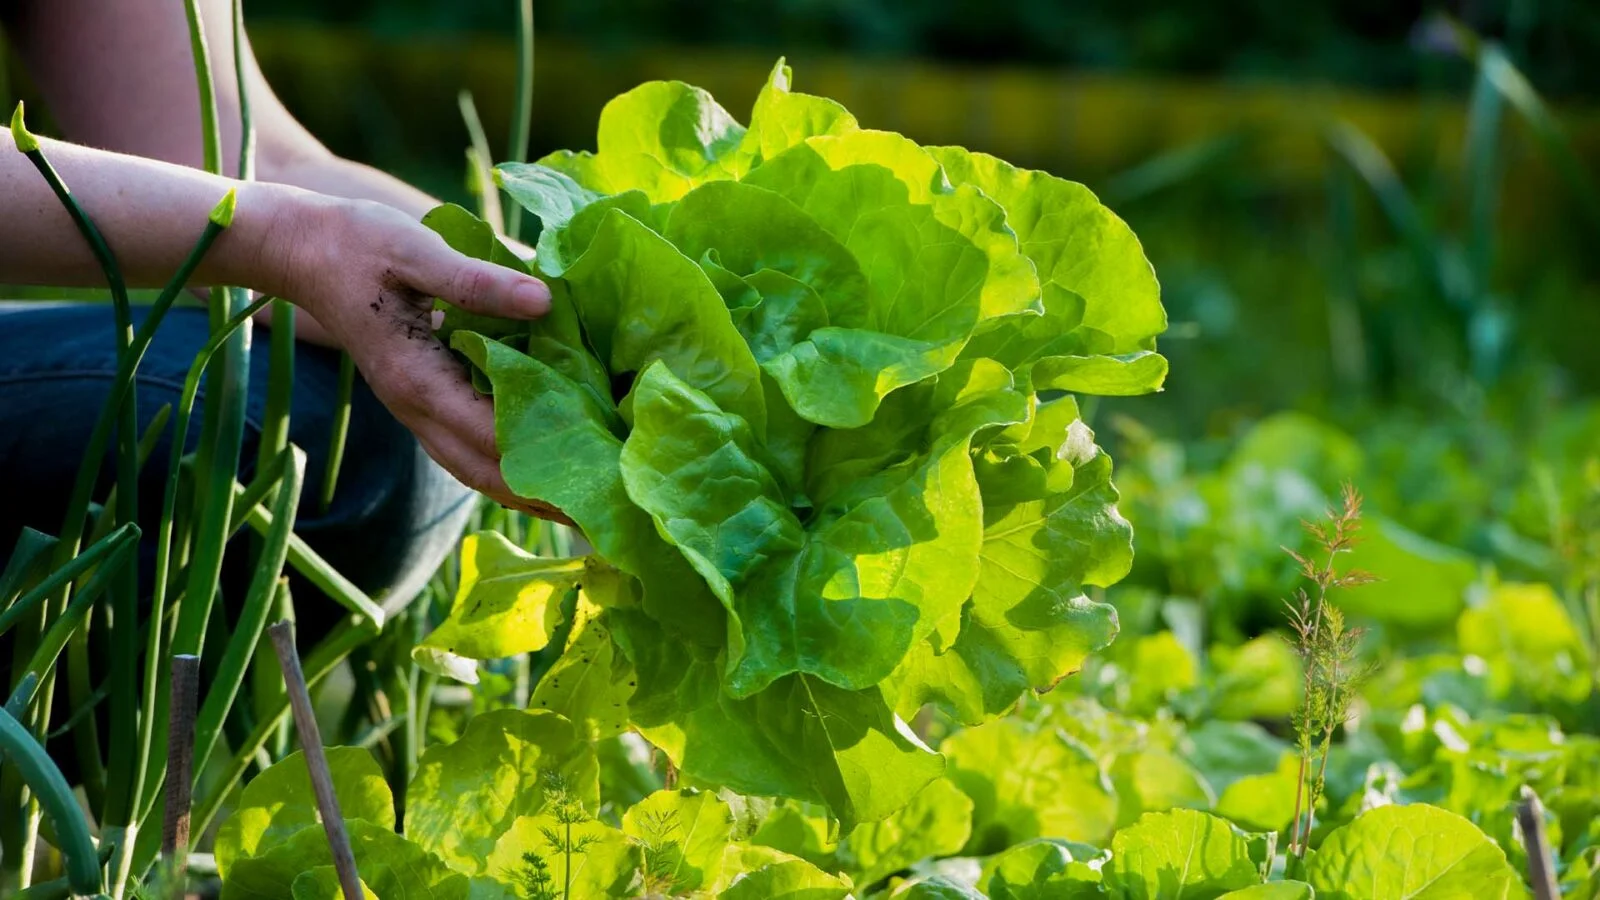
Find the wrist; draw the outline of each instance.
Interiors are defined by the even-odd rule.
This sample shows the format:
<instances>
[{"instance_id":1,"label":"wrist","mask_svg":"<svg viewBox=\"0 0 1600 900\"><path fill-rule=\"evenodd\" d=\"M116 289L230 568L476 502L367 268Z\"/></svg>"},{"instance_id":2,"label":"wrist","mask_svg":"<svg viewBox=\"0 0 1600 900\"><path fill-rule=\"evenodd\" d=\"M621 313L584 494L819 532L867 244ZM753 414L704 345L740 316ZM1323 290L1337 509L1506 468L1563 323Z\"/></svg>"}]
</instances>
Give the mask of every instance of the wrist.
<instances>
[{"instance_id":1,"label":"wrist","mask_svg":"<svg viewBox=\"0 0 1600 900\"><path fill-rule=\"evenodd\" d=\"M327 222L337 201L309 191L270 182L238 183L236 209L232 224L216 240L203 271L208 283L234 285L286 299L299 299L305 294L298 283L315 263L307 257L328 237Z\"/></svg>"}]
</instances>

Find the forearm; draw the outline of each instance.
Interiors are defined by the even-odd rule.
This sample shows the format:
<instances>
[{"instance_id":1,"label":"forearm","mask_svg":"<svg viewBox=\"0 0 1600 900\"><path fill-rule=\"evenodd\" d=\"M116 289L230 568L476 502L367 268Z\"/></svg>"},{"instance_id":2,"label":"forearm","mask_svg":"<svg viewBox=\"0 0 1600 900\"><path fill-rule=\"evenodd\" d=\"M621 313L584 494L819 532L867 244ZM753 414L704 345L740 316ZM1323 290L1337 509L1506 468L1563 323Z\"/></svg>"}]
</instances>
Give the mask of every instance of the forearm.
<instances>
[{"instance_id":1,"label":"forearm","mask_svg":"<svg viewBox=\"0 0 1600 900\"><path fill-rule=\"evenodd\" d=\"M439 204L436 199L408 184L377 169L334 155L317 144L312 147L303 146L296 135L277 134L270 138L264 137L258 152L258 177L263 180L281 183L339 197L380 202L418 218Z\"/></svg>"},{"instance_id":2,"label":"forearm","mask_svg":"<svg viewBox=\"0 0 1600 900\"><path fill-rule=\"evenodd\" d=\"M13 36L23 59L66 138L77 143L197 167L201 164L201 123L183 4L162 0L37 0L22 3ZM292 185L339 197L379 201L418 218L437 202L389 175L332 154L285 109L266 81L246 41L244 68L256 129L258 179ZM225 0L199 0L201 19L208 35L225 172L234 173L240 142L240 94L236 79L230 3Z\"/></svg>"},{"instance_id":3,"label":"forearm","mask_svg":"<svg viewBox=\"0 0 1600 900\"><path fill-rule=\"evenodd\" d=\"M313 194L277 185L242 183L184 167L42 139L43 149L75 197L102 231L130 287L161 286L181 264L206 225L208 214L230 189L238 190L234 224L217 240L196 274L196 283L229 284L276 293L284 287L275 273L283 272L300 224L315 220L319 200ZM105 283L97 263L62 205L29 160L15 146L9 133L0 134L0 197L4 197L6 217L0 224L0 282L85 287Z\"/></svg>"}]
</instances>

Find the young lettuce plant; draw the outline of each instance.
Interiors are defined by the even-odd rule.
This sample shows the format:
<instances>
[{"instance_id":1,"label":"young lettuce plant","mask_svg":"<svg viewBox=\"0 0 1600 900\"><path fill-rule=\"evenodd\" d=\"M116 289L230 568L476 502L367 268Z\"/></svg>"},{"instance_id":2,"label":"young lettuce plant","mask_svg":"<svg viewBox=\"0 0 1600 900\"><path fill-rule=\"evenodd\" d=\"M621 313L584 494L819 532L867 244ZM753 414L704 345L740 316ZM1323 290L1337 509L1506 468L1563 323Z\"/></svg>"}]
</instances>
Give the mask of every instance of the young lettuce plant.
<instances>
[{"instance_id":1,"label":"young lettuce plant","mask_svg":"<svg viewBox=\"0 0 1600 900\"><path fill-rule=\"evenodd\" d=\"M1110 462L1081 418L1073 394L1132 395L1160 389L1167 368L1154 343L1166 322L1155 277L1133 233L1082 186L957 147L924 148L897 134L865 129L837 102L790 91L790 71L779 61L744 127L702 90L677 82L650 82L610 101L599 119L598 152L564 153L496 169L501 188L541 222L536 269L556 294L551 314L531 325L448 312L444 331L494 401L503 472L513 490L564 509L595 547L583 563L535 559L488 535L473 537L455 611L417 656L436 668L543 648L561 620L561 597L578 587L583 623L534 696L593 735L632 727L662 750L689 783L823 802L846 826L889 815L940 774L944 762L905 725L928 702L971 724L1003 714L1028 690L1047 690L1115 636L1116 614L1084 592L1122 579L1131 564L1131 528L1116 510ZM459 250L521 269L525 265L467 211L446 205L425 220Z\"/></svg>"}]
</instances>

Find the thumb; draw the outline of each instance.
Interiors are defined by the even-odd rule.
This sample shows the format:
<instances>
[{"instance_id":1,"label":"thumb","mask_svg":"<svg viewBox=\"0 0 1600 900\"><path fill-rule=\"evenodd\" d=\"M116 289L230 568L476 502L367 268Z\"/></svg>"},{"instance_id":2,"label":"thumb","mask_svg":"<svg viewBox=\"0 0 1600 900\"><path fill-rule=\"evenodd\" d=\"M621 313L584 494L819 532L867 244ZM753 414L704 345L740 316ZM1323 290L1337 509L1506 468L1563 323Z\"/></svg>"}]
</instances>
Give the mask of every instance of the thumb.
<instances>
[{"instance_id":1,"label":"thumb","mask_svg":"<svg viewBox=\"0 0 1600 900\"><path fill-rule=\"evenodd\" d=\"M544 315L550 308L551 294L548 286L538 279L506 267L458 254L436 236L430 235L438 243L416 261L411 280L415 288L468 312L493 317L512 319L531 319Z\"/></svg>"}]
</instances>

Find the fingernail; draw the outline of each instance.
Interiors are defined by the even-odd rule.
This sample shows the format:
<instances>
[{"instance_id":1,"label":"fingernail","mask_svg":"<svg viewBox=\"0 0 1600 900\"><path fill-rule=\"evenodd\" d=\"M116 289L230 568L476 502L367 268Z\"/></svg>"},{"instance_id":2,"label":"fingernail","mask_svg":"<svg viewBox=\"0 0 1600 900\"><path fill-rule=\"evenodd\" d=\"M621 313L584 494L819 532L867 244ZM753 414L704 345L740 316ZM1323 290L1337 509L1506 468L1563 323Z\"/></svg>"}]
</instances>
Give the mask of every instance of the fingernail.
<instances>
[{"instance_id":1,"label":"fingernail","mask_svg":"<svg viewBox=\"0 0 1600 900\"><path fill-rule=\"evenodd\" d=\"M442 310L434 310L431 314L431 318L432 328L436 331L443 327L445 320L445 312Z\"/></svg>"},{"instance_id":2,"label":"fingernail","mask_svg":"<svg viewBox=\"0 0 1600 900\"><path fill-rule=\"evenodd\" d=\"M521 283L514 289L513 298L519 307L526 309L534 315L541 315L548 311L551 300L551 293L548 287L541 281L531 279Z\"/></svg>"}]
</instances>

